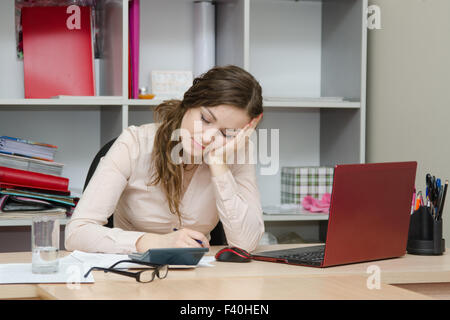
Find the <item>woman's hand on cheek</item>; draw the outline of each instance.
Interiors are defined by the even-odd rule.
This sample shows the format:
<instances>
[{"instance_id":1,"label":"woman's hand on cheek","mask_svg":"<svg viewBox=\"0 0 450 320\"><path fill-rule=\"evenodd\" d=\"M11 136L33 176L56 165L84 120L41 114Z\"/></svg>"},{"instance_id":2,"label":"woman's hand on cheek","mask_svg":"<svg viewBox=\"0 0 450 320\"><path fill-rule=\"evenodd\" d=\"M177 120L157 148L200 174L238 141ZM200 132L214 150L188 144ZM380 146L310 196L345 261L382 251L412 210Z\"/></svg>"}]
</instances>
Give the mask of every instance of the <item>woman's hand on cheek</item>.
<instances>
[{"instance_id":1,"label":"woman's hand on cheek","mask_svg":"<svg viewBox=\"0 0 450 320\"><path fill-rule=\"evenodd\" d=\"M239 132L235 137L229 139L224 143L216 138L217 135L213 136L213 140L207 147L205 151L206 155L205 160L208 165L212 166L216 165L233 164L239 159L245 159L246 146L248 146L249 140L251 135L254 131L262 116L262 114L255 118L248 124L242 129ZM240 152L245 152L241 155Z\"/></svg>"}]
</instances>

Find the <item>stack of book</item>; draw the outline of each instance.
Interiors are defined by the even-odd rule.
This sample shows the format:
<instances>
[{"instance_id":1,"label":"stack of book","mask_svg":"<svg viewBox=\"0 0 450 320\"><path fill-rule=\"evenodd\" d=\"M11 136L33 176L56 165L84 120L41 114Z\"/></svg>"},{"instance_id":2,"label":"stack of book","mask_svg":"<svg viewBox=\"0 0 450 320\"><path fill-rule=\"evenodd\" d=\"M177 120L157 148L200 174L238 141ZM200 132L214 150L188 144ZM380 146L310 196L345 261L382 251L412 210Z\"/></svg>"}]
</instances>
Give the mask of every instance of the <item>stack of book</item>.
<instances>
[{"instance_id":1,"label":"stack of book","mask_svg":"<svg viewBox=\"0 0 450 320\"><path fill-rule=\"evenodd\" d=\"M63 167L63 164L54 162L54 157L57 150L57 146L23 139L6 136L0 136L0 166L3 166L18 169L61 176Z\"/></svg>"},{"instance_id":2,"label":"stack of book","mask_svg":"<svg viewBox=\"0 0 450 320\"><path fill-rule=\"evenodd\" d=\"M62 216L71 215L79 199L71 196L68 189L69 179L61 177L63 164L54 163L53 160L57 147L56 146L3 136L0 139L0 218L29 218L33 214L46 214Z\"/></svg>"}]
</instances>

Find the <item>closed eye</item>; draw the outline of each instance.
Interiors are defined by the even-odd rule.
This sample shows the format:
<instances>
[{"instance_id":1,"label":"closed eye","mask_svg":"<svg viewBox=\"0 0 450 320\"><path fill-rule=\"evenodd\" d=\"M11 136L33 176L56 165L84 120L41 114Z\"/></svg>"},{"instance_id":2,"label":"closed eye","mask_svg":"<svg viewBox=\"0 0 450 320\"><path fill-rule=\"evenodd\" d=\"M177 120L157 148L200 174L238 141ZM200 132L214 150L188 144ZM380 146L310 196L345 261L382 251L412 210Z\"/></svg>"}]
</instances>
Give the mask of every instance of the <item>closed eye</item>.
<instances>
[{"instance_id":1,"label":"closed eye","mask_svg":"<svg viewBox=\"0 0 450 320\"><path fill-rule=\"evenodd\" d=\"M225 131L221 130L221 134L226 138L231 138L235 137L235 134L227 134L229 133L233 133L236 131L232 130L227 130Z\"/></svg>"},{"instance_id":2,"label":"closed eye","mask_svg":"<svg viewBox=\"0 0 450 320\"><path fill-rule=\"evenodd\" d=\"M227 129L225 130L220 130L221 133L223 137L228 138L234 138L237 130L233 129ZM200 112L201 117L201 121L208 125L215 121L217 121L214 115L211 114L212 115L214 120L211 121L206 118L203 113L204 112ZM205 108L203 109L207 110L210 114L211 113L211 111Z\"/></svg>"},{"instance_id":3,"label":"closed eye","mask_svg":"<svg viewBox=\"0 0 450 320\"><path fill-rule=\"evenodd\" d=\"M201 120L207 124L208 124L212 123L206 119L203 115L202 113L201 115Z\"/></svg>"}]
</instances>

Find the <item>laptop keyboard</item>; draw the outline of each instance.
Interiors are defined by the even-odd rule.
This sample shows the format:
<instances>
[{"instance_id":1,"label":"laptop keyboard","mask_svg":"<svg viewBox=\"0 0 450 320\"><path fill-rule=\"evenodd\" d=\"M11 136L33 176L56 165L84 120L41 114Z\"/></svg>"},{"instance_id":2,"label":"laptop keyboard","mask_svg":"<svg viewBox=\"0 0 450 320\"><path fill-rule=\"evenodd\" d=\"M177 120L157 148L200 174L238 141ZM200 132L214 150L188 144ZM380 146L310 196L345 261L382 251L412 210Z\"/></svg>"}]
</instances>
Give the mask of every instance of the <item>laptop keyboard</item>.
<instances>
[{"instance_id":1,"label":"laptop keyboard","mask_svg":"<svg viewBox=\"0 0 450 320\"><path fill-rule=\"evenodd\" d=\"M320 246L307 247L273 251L269 252L265 252L258 254L261 256L270 257L278 259L288 260L289 263L293 263L316 266L320 266L324 259L325 247L326 246L322 245Z\"/></svg>"},{"instance_id":2,"label":"laptop keyboard","mask_svg":"<svg viewBox=\"0 0 450 320\"><path fill-rule=\"evenodd\" d=\"M324 257L324 251L317 251L313 252L308 252L293 254L282 255L278 257L281 258L291 260L295 260L308 261L315 262L322 261Z\"/></svg>"}]
</instances>

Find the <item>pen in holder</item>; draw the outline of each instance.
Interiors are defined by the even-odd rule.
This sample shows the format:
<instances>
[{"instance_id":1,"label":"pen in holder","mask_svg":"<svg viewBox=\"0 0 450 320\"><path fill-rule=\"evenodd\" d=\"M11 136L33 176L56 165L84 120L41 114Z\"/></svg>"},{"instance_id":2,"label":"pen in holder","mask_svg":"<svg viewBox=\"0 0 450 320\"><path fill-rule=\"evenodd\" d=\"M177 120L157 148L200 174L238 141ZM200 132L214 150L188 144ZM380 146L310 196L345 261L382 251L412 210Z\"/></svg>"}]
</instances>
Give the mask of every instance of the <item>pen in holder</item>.
<instances>
[{"instance_id":1,"label":"pen in holder","mask_svg":"<svg viewBox=\"0 0 450 320\"><path fill-rule=\"evenodd\" d=\"M409 254L424 255L442 255L445 250L445 239L442 238L443 228L442 223L442 219L436 219L432 216L430 207L420 206L418 210L414 211L410 219L410 225L407 246L407 251Z\"/></svg>"}]
</instances>

